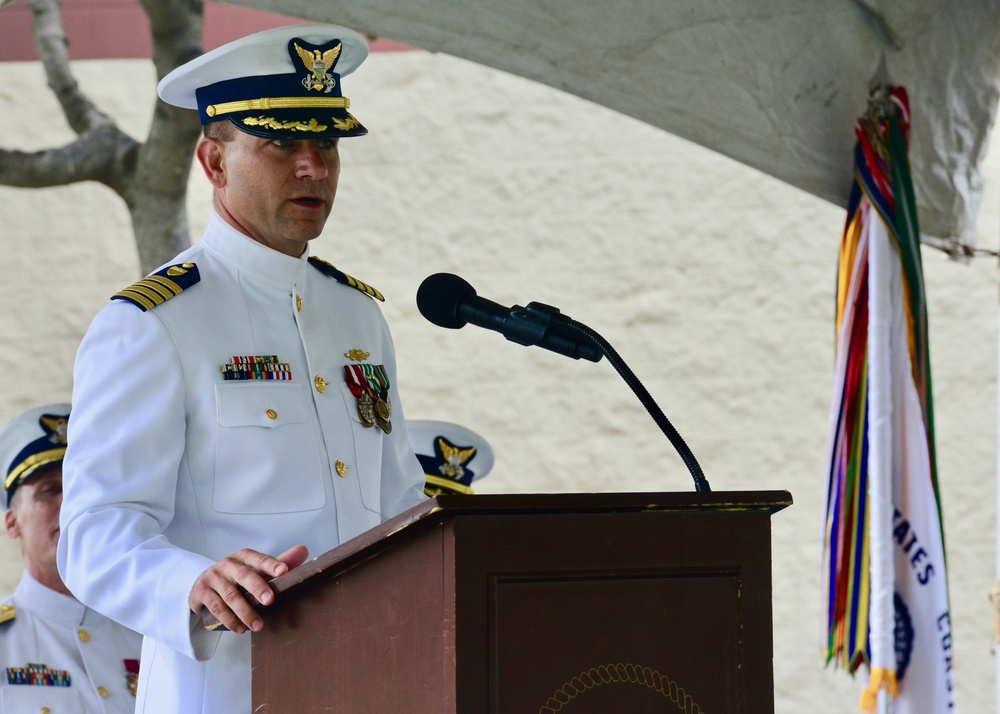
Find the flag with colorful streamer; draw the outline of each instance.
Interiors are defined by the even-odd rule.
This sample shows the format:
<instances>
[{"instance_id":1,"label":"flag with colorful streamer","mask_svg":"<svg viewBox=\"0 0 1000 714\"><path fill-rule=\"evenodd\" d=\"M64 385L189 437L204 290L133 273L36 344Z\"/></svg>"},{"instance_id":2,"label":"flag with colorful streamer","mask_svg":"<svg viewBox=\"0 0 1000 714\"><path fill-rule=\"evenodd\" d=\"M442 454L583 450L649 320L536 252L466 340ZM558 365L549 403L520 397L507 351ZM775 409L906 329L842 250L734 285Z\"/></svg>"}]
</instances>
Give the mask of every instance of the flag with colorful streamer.
<instances>
[{"instance_id":1,"label":"flag with colorful streamer","mask_svg":"<svg viewBox=\"0 0 1000 714\"><path fill-rule=\"evenodd\" d=\"M944 541L936 465L927 315L916 207L907 157L910 116L907 94L902 87L884 85L874 88L867 113L856 125L855 174L839 256L836 313L836 363L830 421L823 564L826 661L854 673L864 665L870 674L860 707L873 712L880 697L897 714L935 714L953 712L951 629L946 578Z\"/></svg>"}]
</instances>

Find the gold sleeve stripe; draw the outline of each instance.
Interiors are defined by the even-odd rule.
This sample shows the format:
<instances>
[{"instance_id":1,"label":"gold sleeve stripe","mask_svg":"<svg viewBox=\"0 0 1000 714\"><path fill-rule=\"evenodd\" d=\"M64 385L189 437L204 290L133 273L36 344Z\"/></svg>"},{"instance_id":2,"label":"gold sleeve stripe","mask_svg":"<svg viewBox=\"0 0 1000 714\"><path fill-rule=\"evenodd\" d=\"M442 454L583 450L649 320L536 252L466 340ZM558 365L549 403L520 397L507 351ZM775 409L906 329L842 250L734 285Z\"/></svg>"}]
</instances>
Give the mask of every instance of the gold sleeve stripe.
<instances>
[{"instance_id":1,"label":"gold sleeve stripe","mask_svg":"<svg viewBox=\"0 0 1000 714\"><path fill-rule=\"evenodd\" d=\"M346 109L350 107L350 100L345 97L271 97L214 104L207 107L205 111L208 116L213 117L235 112L270 110L274 109L323 108L333 108Z\"/></svg>"}]
</instances>

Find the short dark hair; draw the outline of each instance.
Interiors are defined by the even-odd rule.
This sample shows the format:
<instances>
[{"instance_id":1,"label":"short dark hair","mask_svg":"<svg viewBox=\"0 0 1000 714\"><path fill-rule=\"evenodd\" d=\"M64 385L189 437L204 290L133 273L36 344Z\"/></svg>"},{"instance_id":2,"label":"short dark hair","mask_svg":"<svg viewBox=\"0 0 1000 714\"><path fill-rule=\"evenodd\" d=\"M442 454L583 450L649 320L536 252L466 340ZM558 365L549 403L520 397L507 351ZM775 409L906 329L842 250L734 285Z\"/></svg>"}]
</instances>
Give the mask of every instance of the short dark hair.
<instances>
[{"instance_id":1,"label":"short dark hair","mask_svg":"<svg viewBox=\"0 0 1000 714\"><path fill-rule=\"evenodd\" d=\"M236 129L232 123L226 120L218 120L220 121L209 122L203 126L203 136L207 138L212 138L222 142L228 142L234 139Z\"/></svg>"}]
</instances>

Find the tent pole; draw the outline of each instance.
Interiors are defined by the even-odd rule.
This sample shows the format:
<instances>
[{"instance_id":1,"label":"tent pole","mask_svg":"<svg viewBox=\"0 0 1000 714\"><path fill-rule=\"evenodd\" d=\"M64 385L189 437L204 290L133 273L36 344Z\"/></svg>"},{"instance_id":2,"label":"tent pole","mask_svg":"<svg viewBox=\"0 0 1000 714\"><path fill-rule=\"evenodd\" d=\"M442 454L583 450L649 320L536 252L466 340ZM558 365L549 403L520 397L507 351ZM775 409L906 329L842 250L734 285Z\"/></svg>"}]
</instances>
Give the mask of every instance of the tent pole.
<instances>
[{"instance_id":1,"label":"tent pole","mask_svg":"<svg viewBox=\"0 0 1000 714\"><path fill-rule=\"evenodd\" d=\"M995 521L996 544L995 548L996 566L996 581L990 595L994 608L994 620L993 624L994 636L995 688L995 711L1000 713L1000 294L998 294L998 359L997 384L998 388L997 409L997 460L996 469L997 473ZM1000 263L998 263L998 288L1000 288Z\"/></svg>"}]
</instances>

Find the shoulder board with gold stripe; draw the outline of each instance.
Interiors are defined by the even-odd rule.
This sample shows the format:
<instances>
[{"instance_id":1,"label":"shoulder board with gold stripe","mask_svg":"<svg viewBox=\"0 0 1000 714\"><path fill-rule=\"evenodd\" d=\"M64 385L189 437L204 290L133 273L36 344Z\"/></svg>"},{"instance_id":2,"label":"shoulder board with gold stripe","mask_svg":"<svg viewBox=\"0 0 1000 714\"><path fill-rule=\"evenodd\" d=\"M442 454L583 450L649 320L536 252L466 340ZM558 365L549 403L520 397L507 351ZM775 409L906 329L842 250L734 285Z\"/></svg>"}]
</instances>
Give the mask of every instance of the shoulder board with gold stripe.
<instances>
[{"instance_id":1,"label":"shoulder board with gold stripe","mask_svg":"<svg viewBox=\"0 0 1000 714\"><path fill-rule=\"evenodd\" d=\"M199 282L200 275L196 265L192 263L183 263L170 266L150 275L126 288L112 296L111 300L122 300L127 301L146 311L159 305Z\"/></svg>"},{"instance_id":2,"label":"shoulder board with gold stripe","mask_svg":"<svg viewBox=\"0 0 1000 714\"><path fill-rule=\"evenodd\" d=\"M16 607L12 605L0 604L0 624L15 620L16 615Z\"/></svg>"},{"instance_id":3,"label":"shoulder board with gold stripe","mask_svg":"<svg viewBox=\"0 0 1000 714\"><path fill-rule=\"evenodd\" d=\"M309 263L326 275L336 280L341 283L348 285L380 301L384 302L384 297L377 289L350 276L344 273L328 262L315 257L308 258Z\"/></svg>"}]
</instances>

